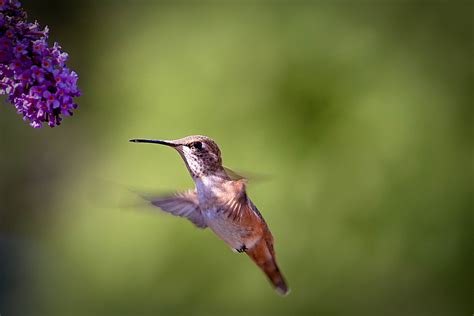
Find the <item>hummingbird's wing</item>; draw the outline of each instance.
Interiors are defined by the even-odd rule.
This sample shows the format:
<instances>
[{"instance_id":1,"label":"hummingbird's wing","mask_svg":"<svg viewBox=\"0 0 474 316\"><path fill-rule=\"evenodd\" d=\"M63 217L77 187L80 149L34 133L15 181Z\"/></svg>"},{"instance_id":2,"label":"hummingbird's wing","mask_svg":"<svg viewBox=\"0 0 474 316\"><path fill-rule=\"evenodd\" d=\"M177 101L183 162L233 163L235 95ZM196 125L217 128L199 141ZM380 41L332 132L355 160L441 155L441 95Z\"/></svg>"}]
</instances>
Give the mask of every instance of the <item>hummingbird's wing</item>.
<instances>
[{"instance_id":1,"label":"hummingbird's wing","mask_svg":"<svg viewBox=\"0 0 474 316\"><path fill-rule=\"evenodd\" d=\"M259 181L257 182L266 181L270 179L269 175L244 172L237 172L227 167L223 166L223 168L226 173L232 181L246 180Z\"/></svg>"},{"instance_id":2,"label":"hummingbird's wing","mask_svg":"<svg viewBox=\"0 0 474 316\"><path fill-rule=\"evenodd\" d=\"M247 178L239 174L233 170L229 168L225 167L223 167L226 173L231 179L231 180L236 181L244 179L246 179Z\"/></svg>"},{"instance_id":3,"label":"hummingbird's wing","mask_svg":"<svg viewBox=\"0 0 474 316\"><path fill-rule=\"evenodd\" d=\"M164 211L176 216L185 217L198 227L201 228L206 228L207 226L203 217L201 211L199 207L199 203L196 191L192 190L187 190L189 191L179 192L171 196L157 197L147 198L154 206L158 207Z\"/></svg>"}]
</instances>

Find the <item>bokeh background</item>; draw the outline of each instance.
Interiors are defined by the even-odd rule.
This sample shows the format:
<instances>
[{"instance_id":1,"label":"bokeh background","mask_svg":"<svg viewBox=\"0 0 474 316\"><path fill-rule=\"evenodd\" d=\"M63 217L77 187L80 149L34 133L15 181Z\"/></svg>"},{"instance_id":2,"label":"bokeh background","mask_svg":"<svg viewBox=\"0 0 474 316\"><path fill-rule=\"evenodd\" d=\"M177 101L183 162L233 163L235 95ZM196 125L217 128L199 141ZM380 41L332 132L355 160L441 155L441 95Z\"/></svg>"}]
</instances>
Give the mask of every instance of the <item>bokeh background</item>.
<instances>
[{"instance_id":1,"label":"bokeh background","mask_svg":"<svg viewBox=\"0 0 474 316\"><path fill-rule=\"evenodd\" d=\"M0 108L0 315L467 315L474 311L472 278L473 138L473 5L471 1L379 1L261 2L84 1L22 1L30 18L50 27L52 36L70 55L70 66L79 73L83 96L78 100L80 108L58 128L35 130L23 122L9 103ZM273 231L279 262L293 290L285 299L275 294L263 275L246 256L234 254L208 230L197 230L184 220L151 211L126 188L160 192L191 188L192 182L178 155L168 148L127 143L129 138L142 137L172 139L198 133L213 137L221 146L226 166L262 176L265 181L253 181L248 190Z\"/></svg>"}]
</instances>

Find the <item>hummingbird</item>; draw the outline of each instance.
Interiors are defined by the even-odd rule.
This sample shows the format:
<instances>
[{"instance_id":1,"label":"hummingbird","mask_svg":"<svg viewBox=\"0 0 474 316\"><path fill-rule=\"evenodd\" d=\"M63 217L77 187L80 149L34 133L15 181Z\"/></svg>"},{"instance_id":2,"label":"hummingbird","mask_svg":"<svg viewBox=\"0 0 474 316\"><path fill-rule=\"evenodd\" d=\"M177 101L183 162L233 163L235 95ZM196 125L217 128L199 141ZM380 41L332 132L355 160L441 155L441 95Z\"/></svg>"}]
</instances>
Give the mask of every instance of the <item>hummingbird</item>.
<instances>
[{"instance_id":1,"label":"hummingbird","mask_svg":"<svg viewBox=\"0 0 474 316\"><path fill-rule=\"evenodd\" d=\"M190 190L167 196L146 198L151 204L172 215L186 218L199 228L209 228L235 252L246 253L266 275L277 292L282 295L289 294L289 288L276 262L273 237L262 215L247 195L246 190L247 179L236 174L222 165L221 151L216 143L211 138L200 135L194 135L175 140L131 139L129 142L159 144L174 148L181 156L195 184L195 188Z\"/></svg>"}]
</instances>

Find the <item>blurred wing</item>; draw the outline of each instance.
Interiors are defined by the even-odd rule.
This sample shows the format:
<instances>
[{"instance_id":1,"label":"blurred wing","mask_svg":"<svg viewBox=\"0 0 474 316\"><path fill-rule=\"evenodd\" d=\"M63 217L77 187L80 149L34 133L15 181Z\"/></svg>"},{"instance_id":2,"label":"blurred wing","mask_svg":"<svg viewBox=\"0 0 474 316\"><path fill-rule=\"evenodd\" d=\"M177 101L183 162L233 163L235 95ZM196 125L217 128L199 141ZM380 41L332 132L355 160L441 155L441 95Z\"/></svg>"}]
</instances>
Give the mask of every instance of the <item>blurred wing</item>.
<instances>
[{"instance_id":1,"label":"blurred wing","mask_svg":"<svg viewBox=\"0 0 474 316\"><path fill-rule=\"evenodd\" d=\"M229 168L225 167L223 167L226 173L229 177L230 179L234 181L245 180L250 180L253 182L258 181L258 182L270 180L270 178L268 175L251 173L247 172L243 173L243 172L237 172Z\"/></svg>"},{"instance_id":2,"label":"blurred wing","mask_svg":"<svg viewBox=\"0 0 474 316\"><path fill-rule=\"evenodd\" d=\"M206 228L207 226L203 217L200 209L197 195L194 190L184 191L170 196L146 198L155 206L158 207L164 211L176 216L185 217L188 219L199 228Z\"/></svg>"},{"instance_id":3,"label":"blurred wing","mask_svg":"<svg viewBox=\"0 0 474 316\"><path fill-rule=\"evenodd\" d=\"M236 181L244 179L246 179L246 177L240 175L236 172L227 167L223 167L226 173L231 179L232 180Z\"/></svg>"}]
</instances>

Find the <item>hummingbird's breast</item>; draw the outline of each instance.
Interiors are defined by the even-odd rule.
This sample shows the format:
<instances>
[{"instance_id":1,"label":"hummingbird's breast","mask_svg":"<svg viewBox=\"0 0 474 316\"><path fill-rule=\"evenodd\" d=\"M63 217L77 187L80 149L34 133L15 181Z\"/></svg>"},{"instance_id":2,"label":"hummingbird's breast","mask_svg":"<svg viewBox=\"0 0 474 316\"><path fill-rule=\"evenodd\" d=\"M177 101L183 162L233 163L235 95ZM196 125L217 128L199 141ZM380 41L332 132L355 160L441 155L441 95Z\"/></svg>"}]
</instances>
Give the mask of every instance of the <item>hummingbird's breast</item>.
<instances>
[{"instance_id":1,"label":"hummingbird's breast","mask_svg":"<svg viewBox=\"0 0 474 316\"><path fill-rule=\"evenodd\" d=\"M233 221L229 220L225 213L225 210L218 207L214 207L206 210L203 213L205 219L209 228L233 249L240 249L244 245L250 245L249 238L252 234L252 228L243 226Z\"/></svg>"},{"instance_id":2,"label":"hummingbird's breast","mask_svg":"<svg viewBox=\"0 0 474 316\"><path fill-rule=\"evenodd\" d=\"M249 248L261 238L260 229L261 224L256 216L246 207L247 203L242 203L242 197L244 197L246 202L245 185L239 181L235 181L218 178L208 177L196 180L196 188L199 200L201 211L205 219L207 226L212 230L233 249L239 249L243 246Z\"/></svg>"}]
</instances>

